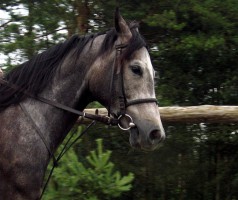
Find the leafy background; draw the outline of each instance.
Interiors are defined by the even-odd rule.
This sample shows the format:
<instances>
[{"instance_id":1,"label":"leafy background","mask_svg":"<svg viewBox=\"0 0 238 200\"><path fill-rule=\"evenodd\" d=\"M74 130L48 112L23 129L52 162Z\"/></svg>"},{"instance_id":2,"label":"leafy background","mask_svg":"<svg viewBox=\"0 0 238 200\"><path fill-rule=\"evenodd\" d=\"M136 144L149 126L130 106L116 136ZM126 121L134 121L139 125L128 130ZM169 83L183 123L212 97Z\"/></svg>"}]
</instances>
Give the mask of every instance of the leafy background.
<instances>
[{"instance_id":1,"label":"leafy background","mask_svg":"<svg viewBox=\"0 0 238 200\"><path fill-rule=\"evenodd\" d=\"M14 0L2 0L0 4L0 10L8 13L8 17L0 17L0 41L1 67L7 71L36 54L65 39L76 33L81 35L105 30L113 26L113 12L116 6L120 7L124 18L131 20L135 19L140 22L140 31L147 41L150 51L153 64L159 75L156 85L156 93L161 106L183 106L209 104L216 105L237 105L238 101L238 35L238 0L232 0L140 0L122 1L108 0L44 0L40 1ZM72 164L77 172L86 162L90 151L98 148L94 141L97 137L103 138L104 149L110 149L110 162L114 163L113 173L118 171L122 174L120 178L127 177L132 171L134 179L128 192L122 193L118 196L108 195L107 199L166 200L182 199L207 200L238 200L238 174L237 170L238 148L238 128L236 124L183 124L164 124L167 136L166 141L155 152L142 152L131 149L128 144L128 135L113 128L107 128L99 125L87 135L83 139L80 144L75 146L72 155L68 155L62 163L64 170L68 162L67 158L74 157L70 160L82 163L77 165ZM72 192L66 191L64 199L89 199L94 197ZM53 180L56 181L62 175L58 170ZM60 182L66 182L69 176L67 172ZM95 198L102 199L106 198L99 195L99 193L94 192ZM80 174L73 174L71 178L77 177L80 181ZM51 186L49 194L58 189ZM81 185L77 183L74 188L80 190Z\"/></svg>"}]
</instances>

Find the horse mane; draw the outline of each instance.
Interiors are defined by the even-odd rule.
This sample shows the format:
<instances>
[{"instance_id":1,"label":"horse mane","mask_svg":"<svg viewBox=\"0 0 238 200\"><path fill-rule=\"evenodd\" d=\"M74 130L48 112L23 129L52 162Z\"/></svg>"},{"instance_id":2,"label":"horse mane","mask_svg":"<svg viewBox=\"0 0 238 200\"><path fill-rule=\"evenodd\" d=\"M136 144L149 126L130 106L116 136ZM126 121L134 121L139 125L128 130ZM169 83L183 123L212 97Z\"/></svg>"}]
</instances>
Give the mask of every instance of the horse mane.
<instances>
[{"instance_id":1,"label":"horse mane","mask_svg":"<svg viewBox=\"0 0 238 200\"><path fill-rule=\"evenodd\" d=\"M90 34L85 36L80 37L77 35L72 36L71 38L62 43L58 44L39 54L33 57L33 58L10 71L4 78L7 81L11 84L17 85L21 90L25 90L33 95L36 95L43 91L46 86L50 84L57 70L61 65L62 62L72 49L75 49L74 55L75 63L77 58L78 59L84 48L90 41L93 43L93 41L97 36L105 34L105 37L99 50L97 57L104 54L113 48L114 44L118 37L117 31L113 28L108 31L94 34ZM13 104L20 102L27 97L21 92L14 90L9 87L5 85L0 85L0 111ZM133 52L137 50L146 45L145 41L142 37L137 30L138 25L134 22L129 24L132 33L132 37L123 55L124 59L129 59Z\"/></svg>"}]
</instances>

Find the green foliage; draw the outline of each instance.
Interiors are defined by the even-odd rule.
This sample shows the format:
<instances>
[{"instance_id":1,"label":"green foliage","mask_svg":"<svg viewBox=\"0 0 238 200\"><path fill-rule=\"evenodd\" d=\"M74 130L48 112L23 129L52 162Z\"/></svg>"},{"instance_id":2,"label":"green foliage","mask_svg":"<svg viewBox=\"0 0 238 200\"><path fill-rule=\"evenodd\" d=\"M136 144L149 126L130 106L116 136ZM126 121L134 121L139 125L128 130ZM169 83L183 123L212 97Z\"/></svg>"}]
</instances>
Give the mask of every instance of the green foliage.
<instances>
[{"instance_id":1,"label":"green foliage","mask_svg":"<svg viewBox=\"0 0 238 200\"><path fill-rule=\"evenodd\" d=\"M225 94L224 85L225 82L230 82L231 76L230 71L237 72L237 59L235 58L237 54L236 41L237 37L235 35L237 24L232 17L238 17L233 11L238 9L238 4L233 1L229 1L225 4L212 1L188 1L187 5L181 2L175 7L169 6L160 14L156 13L147 16L145 22L150 26L154 26L159 32L158 36L154 35L153 41L160 50L152 53L155 57L155 63L159 66L156 68L160 71L161 80L158 86L158 92L161 103L165 105L172 104L187 105L210 104L237 104L237 94L234 99L234 92L225 92L230 97L223 98ZM226 91L233 91L231 85L226 84ZM176 25L180 27L178 30Z\"/></svg>"},{"instance_id":2,"label":"green foliage","mask_svg":"<svg viewBox=\"0 0 238 200\"><path fill-rule=\"evenodd\" d=\"M88 18L89 26L89 32L104 30L113 26L113 12L116 6L119 6L124 17L129 20L136 20L140 22L140 32L145 36L149 47L153 47L151 58L160 78L156 85L156 93L161 106L214 104L223 105L238 105L238 36L238 0L185 0L181 1L155 0L135 0L131 1L125 0L116 1L112 0L79 1L73 0L49 0L41 1L11 0L3 0L0 9L7 11L10 15L11 22L1 27L0 42L0 52L8 57L3 65L9 67L51 46L72 34L78 32L76 18L81 14L76 12L75 6L76 2L87 2L90 13ZM60 171L51 183L47 199L64 199L64 195L68 195L68 199L96 199L115 198L106 193L107 188L99 184L105 184L112 187L110 191L122 186L115 186L109 180L110 175L115 182L118 176L110 162L106 162L108 155L118 169L126 174L129 170L135 174L132 191L125 196L121 195L118 199L157 200L167 199L171 200L178 199L182 200L186 199L197 200L227 199L238 200L238 176L237 172L238 146L238 125L231 124L226 126L219 124L192 124L186 125L170 124L165 126L167 137L165 142L158 151L147 153L131 151L127 143L128 139L125 133L123 138L117 136L121 134L115 129L105 130L106 134L100 134L104 139L106 147L114 150L99 159L98 149L85 158L89 151L94 148L91 141L98 137L97 129L89 135L85 135L86 141L82 148L77 151L77 155L85 155L80 163L75 153L70 152L62 163L63 172ZM21 4L27 11L27 15L12 12ZM98 103L94 103L89 106L98 107ZM100 165L105 165L104 172ZM93 193L88 189L93 186ZM84 179L80 178L84 172ZM61 183L67 185L62 188ZM59 29L65 30L64 34ZM63 176L65 172L67 177ZM99 182L94 180L98 178ZM99 171L104 173L98 174Z\"/></svg>"},{"instance_id":3,"label":"green foliage","mask_svg":"<svg viewBox=\"0 0 238 200\"><path fill-rule=\"evenodd\" d=\"M76 154L72 149L63 157L59 167L56 168L44 199L48 200L55 199L60 199L95 200L104 200L119 197L122 193L130 190L132 186L131 183L133 181L134 177L132 173L127 174L129 175L124 176L118 171L115 170L115 165L110 161L111 153L109 150L105 151L103 149L102 139L96 139L97 146L96 150L92 150L86 158L85 164L79 162Z\"/></svg>"},{"instance_id":4,"label":"green foliage","mask_svg":"<svg viewBox=\"0 0 238 200\"><path fill-rule=\"evenodd\" d=\"M182 30L184 28L185 24L186 23L178 23L177 19L176 18L176 13L174 11L170 10L169 11L165 10L162 14L158 14L158 13L151 15L148 16L145 20L146 23L150 26L154 27L159 26L166 29L171 30Z\"/></svg>"}]
</instances>

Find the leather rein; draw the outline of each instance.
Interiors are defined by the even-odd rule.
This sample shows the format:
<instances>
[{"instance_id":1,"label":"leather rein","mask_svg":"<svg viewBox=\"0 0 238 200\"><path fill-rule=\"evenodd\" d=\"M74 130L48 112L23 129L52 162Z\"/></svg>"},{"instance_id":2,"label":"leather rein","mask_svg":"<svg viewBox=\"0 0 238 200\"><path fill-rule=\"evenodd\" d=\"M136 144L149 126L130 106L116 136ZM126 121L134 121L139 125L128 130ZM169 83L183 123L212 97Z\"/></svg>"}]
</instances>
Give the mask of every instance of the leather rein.
<instances>
[{"instance_id":1,"label":"leather rein","mask_svg":"<svg viewBox=\"0 0 238 200\"><path fill-rule=\"evenodd\" d=\"M53 165L51 169L47 179L44 185L41 195L39 199L41 199L45 191L49 181L53 173L55 167L57 167L59 161L69 148L79 139L84 135L91 126L95 124L95 121L100 122L107 125L114 126L118 126L122 130L128 130L137 126L133 121L132 117L126 113L126 108L132 105L140 104L145 103L153 103L151 102L157 103L157 98L149 98L137 99L128 101L126 98L126 94L124 84L123 73L122 60L121 58L122 50L127 47L127 43L122 45L116 45L115 50L116 48L116 54L112 68L111 81L110 80L109 91L110 99L108 109L108 116L99 115L96 111L95 114L91 114L83 112L62 104L45 98L37 95L37 96L24 89L1 78L0 79L0 84L4 85L27 96L31 98L52 106L65 111L69 112L88 119L93 120L91 124L89 124L86 128L75 140L70 143L70 141L74 134L74 132L68 140L60 153L57 158L55 156L44 137L44 136L39 128L35 123L32 117L23 104L19 103L22 110L25 114L35 130L40 137L49 152L50 156L53 160ZM112 99L111 97L115 88L112 86L116 79L121 86L118 92L118 95L120 107L120 111L116 114L114 112L115 117L111 117L111 107ZM128 124L126 127L121 123L122 119L127 119ZM121 69L119 73L117 73L117 69Z\"/></svg>"}]
</instances>

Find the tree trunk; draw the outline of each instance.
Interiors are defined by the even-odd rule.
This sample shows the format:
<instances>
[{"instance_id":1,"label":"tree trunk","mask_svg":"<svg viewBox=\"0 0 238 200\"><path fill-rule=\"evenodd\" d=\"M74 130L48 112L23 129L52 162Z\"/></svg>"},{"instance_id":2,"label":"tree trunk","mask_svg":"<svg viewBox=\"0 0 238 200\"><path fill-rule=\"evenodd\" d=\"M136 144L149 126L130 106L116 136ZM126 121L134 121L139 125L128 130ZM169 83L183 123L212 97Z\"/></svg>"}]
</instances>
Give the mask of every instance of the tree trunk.
<instances>
[{"instance_id":1,"label":"tree trunk","mask_svg":"<svg viewBox=\"0 0 238 200\"><path fill-rule=\"evenodd\" d=\"M75 1L75 8L77 12L76 20L77 22L77 27L79 35L83 35L87 33L88 31L88 22L90 11L88 5L88 0L83 0L85 1L80 0L76 0L78 1Z\"/></svg>"},{"instance_id":2,"label":"tree trunk","mask_svg":"<svg viewBox=\"0 0 238 200\"><path fill-rule=\"evenodd\" d=\"M34 3L33 1L29 1L27 5L28 11L28 16L25 26L26 24L26 27L27 31L26 36L28 39L28 45L27 43L28 48L25 49L25 53L28 59L30 59L34 56L35 52L34 43L35 43L34 38L35 36L33 31L34 21L33 22L34 14Z\"/></svg>"}]
</instances>

